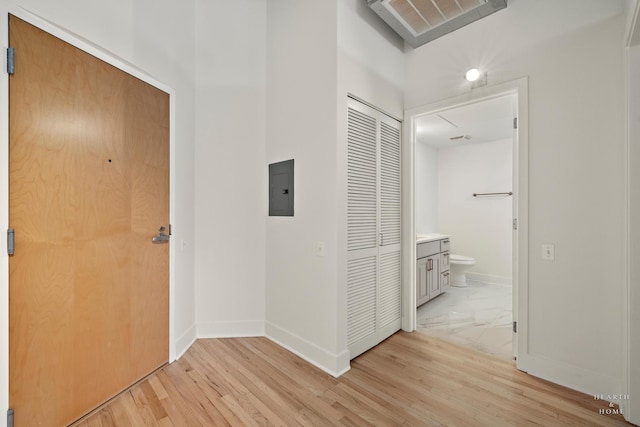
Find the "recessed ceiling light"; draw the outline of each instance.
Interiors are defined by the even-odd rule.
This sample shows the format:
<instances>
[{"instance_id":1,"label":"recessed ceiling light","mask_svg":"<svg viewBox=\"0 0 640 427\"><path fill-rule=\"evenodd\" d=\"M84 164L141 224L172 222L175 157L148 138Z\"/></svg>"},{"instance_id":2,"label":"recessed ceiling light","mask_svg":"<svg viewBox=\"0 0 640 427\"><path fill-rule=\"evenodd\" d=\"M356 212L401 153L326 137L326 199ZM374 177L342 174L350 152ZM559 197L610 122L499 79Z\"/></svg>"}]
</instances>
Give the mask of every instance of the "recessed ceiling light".
<instances>
[{"instance_id":1,"label":"recessed ceiling light","mask_svg":"<svg viewBox=\"0 0 640 427\"><path fill-rule=\"evenodd\" d=\"M480 72L478 69L474 68L468 70L465 75L465 79L470 82L476 81L480 76Z\"/></svg>"}]
</instances>

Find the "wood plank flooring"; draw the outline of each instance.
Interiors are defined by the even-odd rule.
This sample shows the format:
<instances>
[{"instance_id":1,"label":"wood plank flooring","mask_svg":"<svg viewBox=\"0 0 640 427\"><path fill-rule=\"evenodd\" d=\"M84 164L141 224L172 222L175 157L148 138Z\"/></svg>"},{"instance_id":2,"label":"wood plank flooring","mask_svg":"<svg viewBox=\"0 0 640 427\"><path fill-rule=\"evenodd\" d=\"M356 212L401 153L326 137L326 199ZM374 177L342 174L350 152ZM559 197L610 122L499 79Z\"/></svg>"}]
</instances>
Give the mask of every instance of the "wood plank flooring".
<instances>
[{"instance_id":1,"label":"wood plank flooring","mask_svg":"<svg viewBox=\"0 0 640 427\"><path fill-rule=\"evenodd\" d=\"M147 426L319 426L536 426L628 426L621 416L599 414L600 409L608 409L608 403L517 371L513 362L497 358L420 334L399 332L378 346L354 360L350 371L337 380L265 338L243 338L198 340L181 359L161 369L73 426L76 427Z\"/></svg>"}]
</instances>

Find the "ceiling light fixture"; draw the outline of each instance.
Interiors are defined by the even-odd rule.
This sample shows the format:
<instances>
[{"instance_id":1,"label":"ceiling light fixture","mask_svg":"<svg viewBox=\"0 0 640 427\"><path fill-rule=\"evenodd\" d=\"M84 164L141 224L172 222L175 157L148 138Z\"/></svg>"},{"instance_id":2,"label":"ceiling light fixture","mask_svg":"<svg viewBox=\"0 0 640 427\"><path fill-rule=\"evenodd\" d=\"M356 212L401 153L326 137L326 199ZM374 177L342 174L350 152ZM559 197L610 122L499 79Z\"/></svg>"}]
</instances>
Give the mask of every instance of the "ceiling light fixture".
<instances>
[{"instance_id":1,"label":"ceiling light fixture","mask_svg":"<svg viewBox=\"0 0 640 427\"><path fill-rule=\"evenodd\" d=\"M477 80L480 76L480 72L478 69L474 68L472 68L467 71L465 75L465 79L470 82L473 82Z\"/></svg>"}]
</instances>

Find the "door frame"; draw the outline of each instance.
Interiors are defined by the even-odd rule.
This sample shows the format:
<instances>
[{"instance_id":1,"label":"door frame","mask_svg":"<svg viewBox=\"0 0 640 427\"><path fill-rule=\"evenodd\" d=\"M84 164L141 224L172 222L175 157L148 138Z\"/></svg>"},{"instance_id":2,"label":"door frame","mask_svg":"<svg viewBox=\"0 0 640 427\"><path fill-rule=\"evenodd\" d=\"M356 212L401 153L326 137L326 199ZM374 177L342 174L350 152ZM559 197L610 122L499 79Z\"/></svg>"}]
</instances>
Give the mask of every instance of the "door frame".
<instances>
[{"instance_id":1,"label":"door frame","mask_svg":"<svg viewBox=\"0 0 640 427\"><path fill-rule=\"evenodd\" d=\"M405 111L403 134L402 183L403 187L402 200L402 251L403 255L402 268L403 276L402 289L402 329L409 332L415 331L417 327L415 282L416 278L415 263L416 259L415 198L415 146L416 118L422 116L507 95L516 95L518 124L517 137L514 141L513 164L514 205L512 210L517 214L518 228L514 234L513 246L513 321L517 322L518 335L512 334L517 341L514 347L518 355L517 362L518 369L526 370L528 355L528 237L529 232L528 217L528 123L529 116L528 107L528 77L518 79L495 85L478 88L464 94L414 108Z\"/></svg>"},{"instance_id":2,"label":"door frame","mask_svg":"<svg viewBox=\"0 0 640 427\"><path fill-rule=\"evenodd\" d=\"M170 164L169 195L170 201L169 218L170 224L175 222L175 120L175 91L167 85L158 81L142 70L94 44L14 4L5 4L0 7L0 19L5 22L0 33L0 42L3 59L1 63L4 68L0 73L0 152L8 154L9 142L9 100L8 96L9 86L9 77L6 71L6 59L5 50L8 45L8 13L13 15L137 78L169 94L170 114L169 124ZM6 413L9 407L9 257L3 248L0 254L0 427L6 427ZM170 239L169 272L169 364L176 359L174 302L175 298L175 239ZM8 155L0 156L0 224L5 224L4 229L8 228L9 202L9 164ZM1 231L0 247L6 247L6 234Z\"/></svg>"}]
</instances>

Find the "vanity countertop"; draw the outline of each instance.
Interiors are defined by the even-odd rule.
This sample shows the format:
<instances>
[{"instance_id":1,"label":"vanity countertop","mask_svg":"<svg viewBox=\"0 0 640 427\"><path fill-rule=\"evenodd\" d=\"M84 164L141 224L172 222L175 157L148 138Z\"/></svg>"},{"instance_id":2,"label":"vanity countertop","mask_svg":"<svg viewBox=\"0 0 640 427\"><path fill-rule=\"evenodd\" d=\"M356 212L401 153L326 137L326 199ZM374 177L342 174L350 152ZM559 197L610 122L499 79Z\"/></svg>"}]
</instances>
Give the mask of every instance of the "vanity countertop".
<instances>
[{"instance_id":1,"label":"vanity countertop","mask_svg":"<svg viewBox=\"0 0 640 427\"><path fill-rule=\"evenodd\" d=\"M431 233L427 234L417 234L416 239L416 244L424 243L439 240L450 238L450 236L445 234L437 233Z\"/></svg>"}]
</instances>

